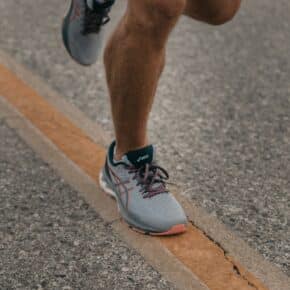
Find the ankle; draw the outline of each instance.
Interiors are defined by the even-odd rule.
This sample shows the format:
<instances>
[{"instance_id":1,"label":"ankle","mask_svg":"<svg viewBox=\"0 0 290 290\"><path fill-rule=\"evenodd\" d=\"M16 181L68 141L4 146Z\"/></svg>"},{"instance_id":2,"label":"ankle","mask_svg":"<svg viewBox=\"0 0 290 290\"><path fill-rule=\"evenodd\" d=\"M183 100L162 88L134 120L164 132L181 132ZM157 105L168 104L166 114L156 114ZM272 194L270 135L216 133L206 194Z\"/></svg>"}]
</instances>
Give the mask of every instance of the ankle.
<instances>
[{"instance_id":1,"label":"ankle","mask_svg":"<svg viewBox=\"0 0 290 290\"><path fill-rule=\"evenodd\" d=\"M116 150L114 154L114 160L116 161L120 161L125 153L126 152L124 152L117 150Z\"/></svg>"},{"instance_id":2,"label":"ankle","mask_svg":"<svg viewBox=\"0 0 290 290\"><path fill-rule=\"evenodd\" d=\"M123 147L121 147L116 144L114 151L114 160L116 161L120 161L122 158L129 150L126 150L126 146L125 148Z\"/></svg>"}]
</instances>

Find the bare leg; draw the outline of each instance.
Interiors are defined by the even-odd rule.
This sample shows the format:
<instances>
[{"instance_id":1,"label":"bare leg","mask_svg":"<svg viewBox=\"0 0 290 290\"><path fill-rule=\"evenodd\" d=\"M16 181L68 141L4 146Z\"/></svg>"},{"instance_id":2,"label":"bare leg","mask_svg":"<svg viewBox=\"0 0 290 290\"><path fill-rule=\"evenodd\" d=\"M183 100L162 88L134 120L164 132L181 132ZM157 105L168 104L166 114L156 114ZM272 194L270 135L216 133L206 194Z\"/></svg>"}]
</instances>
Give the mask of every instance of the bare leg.
<instances>
[{"instance_id":1,"label":"bare leg","mask_svg":"<svg viewBox=\"0 0 290 290\"><path fill-rule=\"evenodd\" d=\"M112 36L107 46L104 57L107 75L107 80L111 97L112 111L117 143L117 152L116 157L119 158L125 153L133 149L144 147L148 143L146 130L148 117L151 109L158 81L164 65L165 55L165 47L168 36L185 8L185 0L174 0L170 1L162 0L129 0L127 11L118 27Z\"/></svg>"},{"instance_id":2,"label":"bare leg","mask_svg":"<svg viewBox=\"0 0 290 290\"><path fill-rule=\"evenodd\" d=\"M206 22L213 25L220 25L225 23L232 19L235 15L239 8L242 0L187 0L186 6L184 12L184 14L190 17L200 21Z\"/></svg>"},{"instance_id":3,"label":"bare leg","mask_svg":"<svg viewBox=\"0 0 290 290\"><path fill-rule=\"evenodd\" d=\"M236 11L239 4L240 0L169 0L128 0L128 8L118 27L112 36L106 48L104 59L106 68L107 80L111 98L112 113L114 122L117 145L116 158L120 158L126 152L146 146L148 142L147 135L147 123L159 78L163 68L165 60L165 48L169 34L177 22L182 13L203 21L215 24L219 24L226 21L232 14L228 12Z\"/></svg>"}]
</instances>

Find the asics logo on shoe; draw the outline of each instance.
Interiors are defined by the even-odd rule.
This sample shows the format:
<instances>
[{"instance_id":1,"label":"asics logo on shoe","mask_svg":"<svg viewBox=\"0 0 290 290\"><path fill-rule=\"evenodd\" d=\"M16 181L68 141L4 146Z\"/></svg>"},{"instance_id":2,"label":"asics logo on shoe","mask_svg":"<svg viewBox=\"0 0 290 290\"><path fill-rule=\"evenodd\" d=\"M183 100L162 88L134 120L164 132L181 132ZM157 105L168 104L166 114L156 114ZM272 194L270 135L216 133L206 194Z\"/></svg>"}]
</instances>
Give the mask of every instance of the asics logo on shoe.
<instances>
[{"instance_id":1,"label":"asics logo on shoe","mask_svg":"<svg viewBox=\"0 0 290 290\"><path fill-rule=\"evenodd\" d=\"M147 153L147 155L141 156L137 159L137 161L138 163L149 158L150 157Z\"/></svg>"},{"instance_id":2,"label":"asics logo on shoe","mask_svg":"<svg viewBox=\"0 0 290 290\"><path fill-rule=\"evenodd\" d=\"M154 149L152 145L138 150L128 152L121 161L114 164L114 153L116 144L114 141L110 146L108 152L105 165L100 176L100 184L102 188L116 199L120 213L125 221L133 228L146 234L159 235L169 235L181 233L186 231L187 218L179 203L174 197L166 188L166 184L169 176L166 170L156 164L154 160ZM140 163L136 162L139 158Z\"/></svg>"}]
</instances>

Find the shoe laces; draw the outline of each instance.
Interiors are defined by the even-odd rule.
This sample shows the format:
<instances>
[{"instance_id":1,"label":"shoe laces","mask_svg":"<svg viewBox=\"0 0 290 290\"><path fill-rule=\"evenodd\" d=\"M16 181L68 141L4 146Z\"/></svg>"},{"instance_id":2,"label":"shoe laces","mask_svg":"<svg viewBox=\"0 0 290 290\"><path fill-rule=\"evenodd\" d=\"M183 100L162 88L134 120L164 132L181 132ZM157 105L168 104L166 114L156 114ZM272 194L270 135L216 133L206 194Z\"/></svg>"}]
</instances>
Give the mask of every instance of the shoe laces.
<instances>
[{"instance_id":1,"label":"shoe laces","mask_svg":"<svg viewBox=\"0 0 290 290\"><path fill-rule=\"evenodd\" d=\"M83 28L83 33L84 35L93 33L97 33L99 32L101 27L110 21L109 13L112 5L114 4L115 0L107 0L103 3L99 3L95 2L94 7L92 10L85 2L85 14Z\"/></svg>"},{"instance_id":2,"label":"shoe laces","mask_svg":"<svg viewBox=\"0 0 290 290\"><path fill-rule=\"evenodd\" d=\"M167 171L163 168L153 163L147 163L140 167L130 166L128 167L129 171L129 173L133 173L134 175L133 179L137 179L137 185L141 185L142 189L141 192L144 198L150 198L162 193L168 193L168 190L166 188L166 182L169 178L169 175Z\"/></svg>"}]
</instances>

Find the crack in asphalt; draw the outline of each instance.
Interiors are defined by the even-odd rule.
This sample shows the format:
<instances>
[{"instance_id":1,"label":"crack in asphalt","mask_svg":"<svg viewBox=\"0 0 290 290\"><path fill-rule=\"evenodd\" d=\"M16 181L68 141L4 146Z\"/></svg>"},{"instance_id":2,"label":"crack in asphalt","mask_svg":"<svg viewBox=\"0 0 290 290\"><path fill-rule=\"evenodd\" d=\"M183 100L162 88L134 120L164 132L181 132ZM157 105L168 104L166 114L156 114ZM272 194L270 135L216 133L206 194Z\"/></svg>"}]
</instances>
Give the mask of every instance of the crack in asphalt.
<instances>
[{"instance_id":1,"label":"crack in asphalt","mask_svg":"<svg viewBox=\"0 0 290 290\"><path fill-rule=\"evenodd\" d=\"M242 275L238 266L238 265L235 264L232 259L229 258L229 254L227 250L218 242L213 239L212 237L199 227L191 220L189 220L191 224L199 230L212 242L220 249L223 251L223 254L226 260L230 262L232 266L233 272L240 277L245 281L246 281L249 286L256 290L259 290L259 288L245 277L245 275Z\"/></svg>"}]
</instances>

